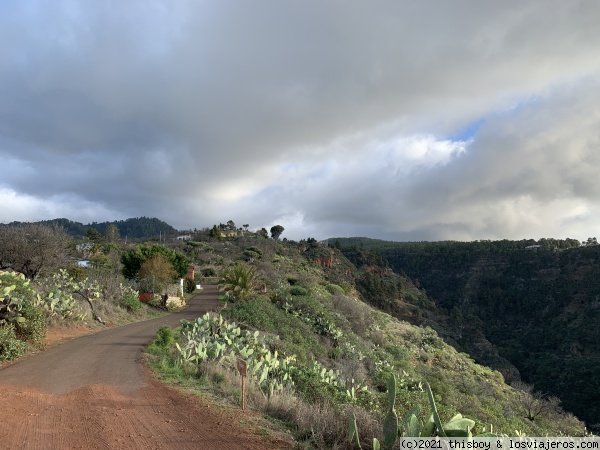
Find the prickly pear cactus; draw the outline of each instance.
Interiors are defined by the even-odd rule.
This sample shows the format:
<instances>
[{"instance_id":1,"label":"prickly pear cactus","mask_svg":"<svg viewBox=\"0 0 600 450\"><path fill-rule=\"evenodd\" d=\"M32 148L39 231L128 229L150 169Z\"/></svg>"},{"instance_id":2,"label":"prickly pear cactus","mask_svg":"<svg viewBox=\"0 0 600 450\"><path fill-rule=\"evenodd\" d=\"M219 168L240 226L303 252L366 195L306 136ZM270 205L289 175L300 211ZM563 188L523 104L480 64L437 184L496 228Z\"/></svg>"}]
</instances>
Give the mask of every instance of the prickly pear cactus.
<instances>
[{"instance_id":1,"label":"prickly pear cactus","mask_svg":"<svg viewBox=\"0 0 600 450\"><path fill-rule=\"evenodd\" d=\"M460 414L455 415L446 424L442 424L432 392L428 383L425 384L426 392L431 408L431 415L424 425L419 420L420 409L418 405L409 412L399 425L395 407L396 391L397 387L395 375L393 373L388 381L388 410L384 420L383 431L384 439L383 448L388 449L393 447L398 436L419 438L436 436L445 437L472 437L472 431L475 425L475 421L464 417ZM356 419L354 414L350 420L349 439L350 444L354 442L361 448ZM380 443L373 437L373 449L380 449ZM479 435L488 437L497 436L490 432Z\"/></svg>"},{"instance_id":2,"label":"prickly pear cactus","mask_svg":"<svg viewBox=\"0 0 600 450\"><path fill-rule=\"evenodd\" d=\"M398 418L395 410L396 390L396 379L393 373L388 381L388 410L385 417L383 426L384 442L384 448L388 449L393 447L394 444L398 435Z\"/></svg>"}]
</instances>

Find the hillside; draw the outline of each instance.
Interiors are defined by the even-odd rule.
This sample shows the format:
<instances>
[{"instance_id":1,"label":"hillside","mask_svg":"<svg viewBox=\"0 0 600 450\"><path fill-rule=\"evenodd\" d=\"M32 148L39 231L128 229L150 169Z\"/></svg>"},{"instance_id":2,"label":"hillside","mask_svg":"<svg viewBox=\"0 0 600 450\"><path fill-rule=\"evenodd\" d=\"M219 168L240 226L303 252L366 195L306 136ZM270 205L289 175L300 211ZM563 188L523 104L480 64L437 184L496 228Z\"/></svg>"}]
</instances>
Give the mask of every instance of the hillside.
<instances>
[{"instance_id":1,"label":"hillside","mask_svg":"<svg viewBox=\"0 0 600 450\"><path fill-rule=\"evenodd\" d=\"M600 275L600 245L581 246L576 240L504 241L395 243L365 239L339 240L341 246L360 245L364 248L377 248L394 271L405 274L418 282L436 304L448 313L453 337L459 346L480 361L503 372L510 379L521 379L533 384L538 391L560 397L565 408L585 420L591 429L600 423L600 330L594 325L600 318L600 288L597 283ZM477 344L482 336L490 342L501 359L493 358ZM519 373L505 369L503 360L517 368Z\"/></svg>"},{"instance_id":2,"label":"hillside","mask_svg":"<svg viewBox=\"0 0 600 450\"><path fill-rule=\"evenodd\" d=\"M494 430L512 435L519 430L531 435L583 434L583 424L572 416L564 413L552 402L544 403L544 412L528 418L533 399L528 393L508 387L501 373L477 364L467 355L448 345L430 325L444 323L446 316L431 299L406 276L395 273L374 253L358 249L345 256L340 250L314 241L282 242L251 235L237 238L217 239L196 235L196 240L181 245L184 252L193 256L199 273L220 277L235 261L245 261L257 270L263 280L266 292L245 301L228 302L226 317L239 323L242 327L270 335L269 345L281 355L294 356L296 363L303 367L301 379L295 383L296 394L310 404L328 404L347 412L344 405L365 410L376 422L381 420L387 380L391 372L400 376L401 387L398 396L400 416L419 403L426 412L427 399L422 387L426 381L431 385L443 416L448 418L459 412L475 419L479 433L492 425ZM315 364L325 370L333 370L338 380L338 388L323 387L313 369ZM352 387L358 388L355 400L341 394Z\"/></svg>"},{"instance_id":3,"label":"hillside","mask_svg":"<svg viewBox=\"0 0 600 450\"><path fill-rule=\"evenodd\" d=\"M99 223L95 222L85 225L81 223L64 218L34 222L39 224L62 227L67 234L75 238L82 238L93 228L104 236L110 224L116 226L120 236L132 239L149 239L158 238L162 234L175 235L178 231L170 225L156 218L139 217L109 222L103 222ZM12 226L21 224L21 222L12 222L7 225Z\"/></svg>"},{"instance_id":4,"label":"hillside","mask_svg":"<svg viewBox=\"0 0 600 450\"><path fill-rule=\"evenodd\" d=\"M490 341L496 336L484 327L485 313L475 302L465 303L465 316L458 305L448 312L443 304L434 302L422 286L431 280L414 281L366 246L339 248L308 239L298 242L268 238L266 233L240 232L227 237L208 228L190 234L193 240L139 241L116 239L113 227L109 239L97 239L91 248L77 248L52 229L39 243L59 243L64 252L93 252L90 267L75 267L71 258L59 257L44 260L61 262L26 280L12 273L3 274L4 322L21 313L17 330L5 323L3 358L12 359L26 351L27 336L40 336L47 322L102 322L153 310L139 301L141 291L150 305L159 306L161 292L175 298L180 278L186 276L193 262L195 280L183 283L187 293L198 285L219 284L222 289L222 316L205 316L182 325L179 334L165 326L152 348L160 350L154 368L169 379L175 378L203 392L211 392L238 405L239 379L235 359L245 357L249 368L248 400L251 407L286 423L300 441L317 448L346 448L350 417L355 414L364 443L372 436L381 437L382 423L388 407L388 390L395 391L396 408L400 417L419 405L418 417L423 421L431 416L433 398L444 422L459 412L474 420L468 428L476 435L490 430L511 435L580 435L585 432L583 423L561 410L554 399L539 396L524 387L516 389L507 385L504 379L519 373ZM28 231L4 226L3 250L7 256L38 254L41 248L29 246L30 239L8 239ZM479 272L506 267L507 263L490 254L471 273L466 293L480 292ZM477 364L464 350L485 356L499 371ZM529 252L530 258L555 257L561 252ZM470 261L474 251L465 251L456 261ZM445 276L447 268L440 266L434 281ZM579 263L565 260L563 265L577 268ZM389 387L392 373L396 378L396 389ZM180 302L166 304L173 309Z\"/></svg>"}]
</instances>

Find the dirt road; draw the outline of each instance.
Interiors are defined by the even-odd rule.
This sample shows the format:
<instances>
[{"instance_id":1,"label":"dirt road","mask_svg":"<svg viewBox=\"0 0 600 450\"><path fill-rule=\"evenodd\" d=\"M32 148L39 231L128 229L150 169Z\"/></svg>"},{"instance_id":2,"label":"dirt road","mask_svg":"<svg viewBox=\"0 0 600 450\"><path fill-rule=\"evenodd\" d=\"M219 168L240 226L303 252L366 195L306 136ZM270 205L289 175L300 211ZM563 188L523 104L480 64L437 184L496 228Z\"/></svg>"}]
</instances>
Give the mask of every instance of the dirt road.
<instances>
[{"instance_id":1,"label":"dirt road","mask_svg":"<svg viewBox=\"0 0 600 450\"><path fill-rule=\"evenodd\" d=\"M0 371L0 449L251 449L271 449L288 448L288 444L276 439L267 432L247 425L258 417L255 413L223 408L197 398L188 397L152 379L141 361L141 352L162 325L176 326L182 318L193 319L218 306L215 286L208 286L189 302L190 306L184 311L161 318L107 330L75 339L24 359Z\"/></svg>"}]
</instances>

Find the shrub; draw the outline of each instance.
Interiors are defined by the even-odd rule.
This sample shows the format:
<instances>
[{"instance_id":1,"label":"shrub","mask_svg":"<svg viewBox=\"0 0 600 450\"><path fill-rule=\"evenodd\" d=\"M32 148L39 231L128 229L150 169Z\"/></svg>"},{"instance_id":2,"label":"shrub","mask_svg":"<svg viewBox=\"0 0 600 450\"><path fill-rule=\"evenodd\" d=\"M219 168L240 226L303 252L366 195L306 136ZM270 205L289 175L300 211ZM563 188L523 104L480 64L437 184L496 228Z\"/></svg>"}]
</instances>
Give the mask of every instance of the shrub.
<instances>
[{"instance_id":1,"label":"shrub","mask_svg":"<svg viewBox=\"0 0 600 450\"><path fill-rule=\"evenodd\" d=\"M35 302L38 298L34 290L31 288L29 280L15 273L4 273L0 275L0 323L10 323L14 326L13 330L17 337L23 341L29 341L38 342L45 336L46 315L43 309L36 307Z\"/></svg>"},{"instance_id":2,"label":"shrub","mask_svg":"<svg viewBox=\"0 0 600 450\"><path fill-rule=\"evenodd\" d=\"M155 344L160 347L165 348L171 345L175 342L175 339L173 331L170 327L164 325L159 328L155 340Z\"/></svg>"},{"instance_id":3,"label":"shrub","mask_svg":"<svg viewBox=\"0 0 600 450\"><path fill-rule=\"evenodd\" d=\"M309 291L305 288L300 286L292 286L290 289L290 294L294 296L305 296L309 295Z\"/></svg>"},{"instance_id":4,"label":"shrub","mask_svg":"<svg viewBox=\"0 0 600 450\"><path fill-rule=\"evenodd\" d=\"M317 372L305 366L294 367L293 375L296 391L298 395L311 404L333 403L340 403L345 399L338 389L332 384L324 382Z\"/></svg>"},{"instance_id":5,"label":"shrub","mask_svg":"<svg viewBox=\"0 0 600 450\"><path fill-rule=\"evenodd\" d=\"M168 311L178 311L185 307L186 305L184 297L180 295L178 296L171 296L168 298L166 306Z\"/></svg>"},{"instance_id":6,"label":"shrub","mask_svg":"<svg viewBox=\"0 0 600 450\"><path fill-rule=\"evenodd\" d=\"M212 267L207 267L202 269L201 269L200 273L205 277L212 277L216 276L216 272L214 268Z\"/></svg>"},{"instance_id":7,"label":"shrub","mask_svg":"<svg viewBox=\"0 0 600 450\"><path fill-rule=\"evenodd\" d=\"M138 296L133 293L126 293L119 301L119 306L126 309L131 312L140 310L142 308L142 304L139 299Z\"/></svg>"},{"instance_id":8,"label":"shrub","mask_svg":"<svg viewBox=\"0 0 600 450\"><path fill-rule=\"evenodd\" d=\"M244 252L244 256L250 261L254 261L255 259L259 259L261 255L258 253L254 251L247 249Z\"/></svg>"},{"instance_id":9,"label":"shrub","mask_svg":"<svg viewBox=\"0 0 600 450\"><path fill-rule=\"evenodd\" d=\"M340 286L336 284L328 284L326 288L329 293L336 295L334 294L339 294L344 295L345 293L344 289Z\"/></svg>"},{"instance_id":10,"label":"shrub","mask_svg":"<svg viewBox=\"0 0 600 450\"><path fill-rule=\"evenodd\" d=\"M189 278L185 278L184 283L184 289L185 293L192 293L195 291L196 287L195 281Z\"/></svg>"},{"instance_id":11,"label":"shrub","mask_svg":"<svg viewBox=\"0 0 600 450\"><path fill-rule=\"evenodd\" d=\"M268 333L272 333L280 337L272 344L281 353L289 355L295 354L301 364L312 358L324 357L327 353L326 348L321 344L309 325L298 318L287 313L265 297L259 296L251 302L236 302L233 308L223 311L229 318L245 325L256 328Z\"/></svg>"},{"instance_id":12,"label":"shrub","mask_svg":"<svg viewBox=\"0 0 600 450\"><path fill-rule=\"evenodd\" d=\"M72 267L67 270L69 274L75 281L80 282L84 281L88 276L89 274L89 270L87 267L83 267L75 266L77 267Z\"/></svg>"},{"instance_id":13,"label":"shrub","mask_svg":"<svg viewBox=\"0 0 600 450\"><path fill-rule=\"evenodd\" d=\"M23 321L16 322L16 326L15 331L18 338L23 341L31 341L35 343L40 342L45 335L46 331L46 314L41 308L35 307L31 301L25 301L21 304L20 313L25 320Z\"/></svg>"},{"instance_id":14,"label":"shrub","mask_svg":"<svg viewBox=\"0 0 600 450\"><path fill-rule=\"evenodd\" d=\"M162 300L161 295L157 294L153 294L147 299L146 304L152 307L157 308L161 307L162 304Z\"/></svg>"},{"instance_id":15,"label":"shrub","mask_svg":"<svg viewBox=\"0 0 600 450\"><path fill-rule=\"evenodd\" d=\"M7 324L0 327L0 361L16 359L26 351L26 344L23 342L17 339L14 326L11 324Z\"/></svg>"},{"instance_id":16,"label":"shrub","mask_svg":"<svg viewBox=\"0 0 600 450\"><path fill-rule=\"evenodd\" d=\"M261 249L256 246L251 246L247 248L246 251L250 251L255 253L259 255L260 256L262 256L263 253Z\"/></svg>"}]
</instances>

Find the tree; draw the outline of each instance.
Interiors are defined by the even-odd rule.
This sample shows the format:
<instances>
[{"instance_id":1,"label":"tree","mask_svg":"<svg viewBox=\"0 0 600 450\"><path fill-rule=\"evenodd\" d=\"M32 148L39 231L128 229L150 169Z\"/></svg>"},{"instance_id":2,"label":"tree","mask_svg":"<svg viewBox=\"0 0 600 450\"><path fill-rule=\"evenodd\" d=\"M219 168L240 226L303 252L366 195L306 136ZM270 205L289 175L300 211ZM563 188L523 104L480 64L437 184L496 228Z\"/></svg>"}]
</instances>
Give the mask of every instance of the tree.
<instances>
[{"instance_id":1,"label":"tree","mask_svg":"<svg viewBox=\"0 0 600 450\"><path fill-rule=\"evenodd\" d=\"M263 227L262 229L257 232L258 235L265 238L268 238L268 234L267 230Z\"/></svg>"},{"instance_id":2,"label":"tree","mask_svg":"<svg viewBox=\"0 0 600 450\"><path fill-rule=\"evenodd\" d=\"M284 227L280 225L276 225L272 227L271 227L270 231L271 233L271 237L277 241L285 229L284 228Z\"/></svg>"},{"instance_id":3,"label":"tree","mask_svg":"<svg viewBox=\"0 0 600 450\"><path fill-rule=\"evenodd\" d=\"M184 278L188 272L189 264L192 262L184 255L159 244L150 246L146 245L139 245L132 249L124 253L121 257L121 261L123 264L123 274L126 278L133 279L137 277L143 263L148 260L160 254L164 256L166 260L170 262L176 273L180 278Z\"/></svg>"},{"instance_id":4,"label":"tree","mask_svg":"<svg viewBox=\"0 0 600 450\"><path fill-rule=\"evenodd\" d=\"M139 277L144 289L148 292L163 292L168 284L173 282L177 275L171 263L162 255L159 254L143 263L142 264L138 274Z\"/></svg>"},{"instance_id":5,"label":"tree","mask_svg":"<svg viewBox=\"0 0 600 450\"><path fill-rule=\"evenodd\" d=\"M102 237L98 230L92 227L87 230L86 237L92 242L97 242L101 241Z\"/></svg>"},{"instance_id":6,"label":"tree","mask_svg":"<svg viewBox=\"0 0 600 450\"><path fill-rule=\"evenodd\" d=\"M518 390L521 401L525 410L526 418L533 422L540 416L546 416L550 414L555 413L559 410L560 400L556 397L549 397L537 391L535 391L533 386L520 381L512 384L513 387Z\"/></svg>"},{"instance_id":7,"label":"tree","mask_svg":"<svg viewBox=\"0 0 600 450\"><path fill-rule=\"evenodd\" d=\"M215 238L221 238L222 236L221 229L215 224L209 232L209 236Z\"/></svg>"},{"instance_id":8,"label":"tree","mask_svg":"<svg viewBox=\"0 0 600 450\"><path fill-rule=\"evenodd\" d=\"M53 271L64 265L69 253L69 239L61 227L30 223L16 226L0 225L0 269L11 269L22 273L31 280L35 279L40 273Z\"/></svg>"},{"instance_id":9,"label":"tree","mask_svg":"<svg viewBox=\"0 0 600 450\"><path fill-rule=\"evenodd\" d=\"M246 300L256 293L261 284L260 278L256 272L255 267L243 262L238 262L224 270L220 282L221 285L220 290L226 292L230 297L241 300Z\"/></svg>"},{"instance_id":10,"label":"tree","mask_svg":"<svg viewBox=\"0 0 600 450\"><path fill-rule=\"evenodd\" d=\"M109 224L106 229L105 236L107 241L110 242L115 242L119 239L120 235L117 226L113 224Z\"/></svg>"}]
</instances>

